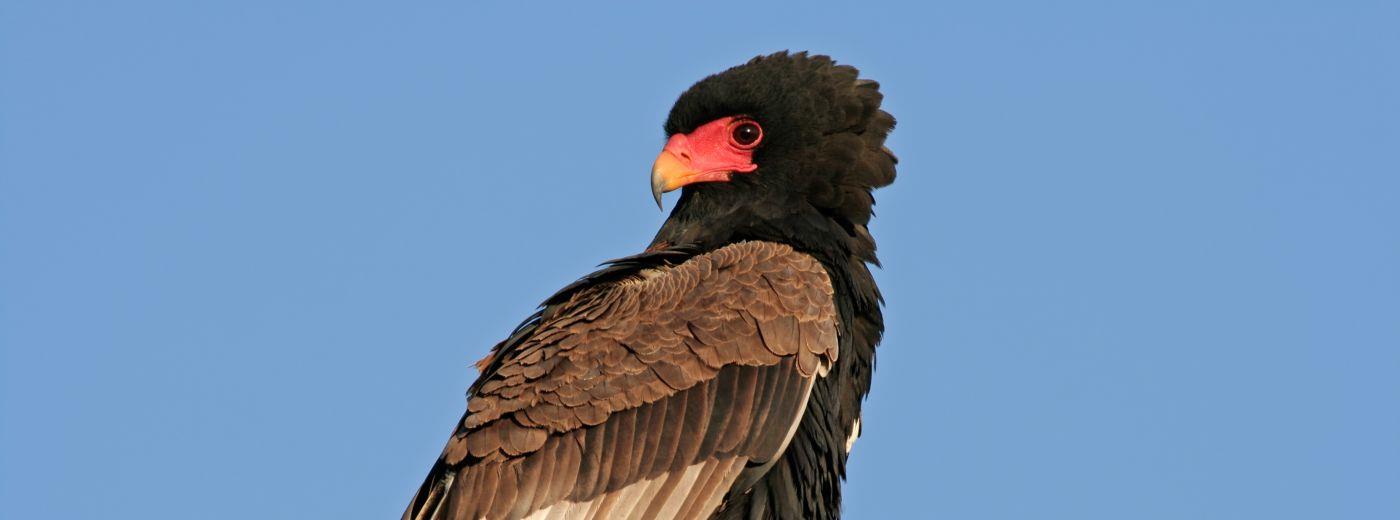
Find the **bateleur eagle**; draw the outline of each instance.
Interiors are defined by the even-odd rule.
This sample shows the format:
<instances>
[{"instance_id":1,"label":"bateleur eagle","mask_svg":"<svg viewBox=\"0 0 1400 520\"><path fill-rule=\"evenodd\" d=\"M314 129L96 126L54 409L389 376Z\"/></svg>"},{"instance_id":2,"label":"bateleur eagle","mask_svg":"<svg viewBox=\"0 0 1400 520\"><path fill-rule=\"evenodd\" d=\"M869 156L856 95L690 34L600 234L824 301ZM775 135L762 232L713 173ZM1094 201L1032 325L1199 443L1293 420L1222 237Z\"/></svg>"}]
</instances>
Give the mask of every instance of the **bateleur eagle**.
<instances>
[{"instance_id":1,"label":"bateleur eagle","mask_svg":"<svg viewBox=\"0 0 1400 520\"><path fill-rule=\"evenodd\" d=\"M858 78L858 70L822 56L784 52L760 57L698 82L678 98L664 126L668 139L653 168L651 184L659 205L662 192L682 189L678 203L644 253L612 261L555 294L477 365L482 374L468 390L467 411L402 518L407 519L567 519L838 518L847 453L860 431L861 402L869 390L876 346L882 334L881 297L867 265L878 263L868 224L872 216L872 190L894 181L896 158L883 144L896 121L882 109L878 83Z\"/></svg>"}]
</instances>

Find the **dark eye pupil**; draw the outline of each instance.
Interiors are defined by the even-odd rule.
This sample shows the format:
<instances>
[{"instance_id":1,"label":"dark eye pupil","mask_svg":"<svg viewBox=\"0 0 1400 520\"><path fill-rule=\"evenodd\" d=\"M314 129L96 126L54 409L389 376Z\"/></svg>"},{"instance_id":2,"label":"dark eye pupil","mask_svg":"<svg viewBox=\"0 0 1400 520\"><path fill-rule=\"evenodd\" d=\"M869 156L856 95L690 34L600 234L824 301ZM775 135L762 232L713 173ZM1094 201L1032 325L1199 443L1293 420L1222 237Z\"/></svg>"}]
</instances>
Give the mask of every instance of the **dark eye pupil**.
<instances>
[{"instance_id":1,"label":"dark eye pupil","mask_svg":"<svg viewBox=\"0 0 1400 520\"><path fill-rule=\"evenodd\" d=\"M753 144L760 136L761 132L758 126L753 123L745 123L737 126L733 131L733 137L736 142L741 145L746 145Z\"/></svg>"}]
</instances>

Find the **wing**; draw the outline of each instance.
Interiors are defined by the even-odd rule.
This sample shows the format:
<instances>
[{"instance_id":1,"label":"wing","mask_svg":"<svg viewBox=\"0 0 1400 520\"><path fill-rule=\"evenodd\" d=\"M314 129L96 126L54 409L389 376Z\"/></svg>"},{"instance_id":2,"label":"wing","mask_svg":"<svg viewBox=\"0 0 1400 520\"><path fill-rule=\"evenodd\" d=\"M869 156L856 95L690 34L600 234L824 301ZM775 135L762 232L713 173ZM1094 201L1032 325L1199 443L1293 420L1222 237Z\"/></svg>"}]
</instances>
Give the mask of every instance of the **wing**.
<instances>
[{"instance_id":1,"label":"wing","mask_svg":"<svg viewBox=\"0 0 1400 520\"><path fill-rule=\"evenodd\" d=\"M801 419L813 385L837 361L837 330L831 283L820 263L781 244L747 241L694 257L678 266L644 270L634 277L580 290L543 317L514 348L497 351L469 396L467 413L403 518L408 519L547 518L707 518L732 487L750 485L781 455Z\"/></svg>"}]
</instances>

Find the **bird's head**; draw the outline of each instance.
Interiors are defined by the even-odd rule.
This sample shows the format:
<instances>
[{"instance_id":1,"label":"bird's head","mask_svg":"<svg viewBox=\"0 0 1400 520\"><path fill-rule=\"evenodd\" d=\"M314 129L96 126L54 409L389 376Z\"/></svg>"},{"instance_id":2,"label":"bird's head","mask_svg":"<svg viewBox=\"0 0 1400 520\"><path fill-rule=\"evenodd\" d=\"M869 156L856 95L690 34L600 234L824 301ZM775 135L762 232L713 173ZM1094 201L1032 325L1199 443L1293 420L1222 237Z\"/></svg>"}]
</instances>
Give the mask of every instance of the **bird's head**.
<instances>
[{"instance_id":1,"label":"bird's head","mask_svg":"<svg viewBox=\"0 0 1400 520\"><path fill-rule=\"evenodd\" d=\"M780 241L809 251L854 254L874 262L874 245L866 228L873 211L872 190L894 181L896 159L883 143L896 121L880 108L882 97L877 82L859 79L856 68L836 64L830 57L780 53L764 56L699 81L678 98L664 126L668 141L653 166L651 182L658 205L663 192L682 189L682 196L652 246L687 245L705 248L748 239Z\"/></svg>"}]
</instances>

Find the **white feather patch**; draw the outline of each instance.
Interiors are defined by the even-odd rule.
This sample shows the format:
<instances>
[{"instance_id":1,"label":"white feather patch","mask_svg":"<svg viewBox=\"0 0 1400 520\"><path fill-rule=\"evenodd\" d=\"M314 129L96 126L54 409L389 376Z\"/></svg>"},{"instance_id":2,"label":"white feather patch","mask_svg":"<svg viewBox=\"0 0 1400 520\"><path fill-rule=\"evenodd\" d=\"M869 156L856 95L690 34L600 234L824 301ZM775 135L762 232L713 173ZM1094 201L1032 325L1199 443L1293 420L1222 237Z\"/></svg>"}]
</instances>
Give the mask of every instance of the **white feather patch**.
<instances>
[{"instance_id":1,"label":"white feather patch","mask_svg":"<svg viewBox=\"0 0 1400 520\"><path fill-rule=\"evenodd\" d=\"M849 454L861 432L861 418L857 417L853 422L850 435L849 435L845 445L846 453Z\"/></svg>"}]
</instances>

